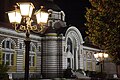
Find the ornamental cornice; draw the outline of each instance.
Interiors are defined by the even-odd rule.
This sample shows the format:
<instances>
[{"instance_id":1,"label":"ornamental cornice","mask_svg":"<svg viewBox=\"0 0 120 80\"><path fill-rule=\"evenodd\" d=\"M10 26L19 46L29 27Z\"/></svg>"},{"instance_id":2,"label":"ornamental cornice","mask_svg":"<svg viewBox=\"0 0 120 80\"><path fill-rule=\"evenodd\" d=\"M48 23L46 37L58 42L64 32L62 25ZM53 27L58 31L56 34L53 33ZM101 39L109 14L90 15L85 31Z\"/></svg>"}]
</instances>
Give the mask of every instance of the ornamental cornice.
<instances>
[{"instance_id":1,"label":"ornamental cornice","mask_svg":"<svg viewBox=\"0 0 120 80\"><path fill-rule=\"evenodd\" d=\"M26 38L25 37L25 33L19 33L14 30L6 28L0 28L0 34L9 35L16 37ZM30 38L38 40L41 40L41 37L36 35L31 34L30 37Z\"/></svg>"}]
</instances>

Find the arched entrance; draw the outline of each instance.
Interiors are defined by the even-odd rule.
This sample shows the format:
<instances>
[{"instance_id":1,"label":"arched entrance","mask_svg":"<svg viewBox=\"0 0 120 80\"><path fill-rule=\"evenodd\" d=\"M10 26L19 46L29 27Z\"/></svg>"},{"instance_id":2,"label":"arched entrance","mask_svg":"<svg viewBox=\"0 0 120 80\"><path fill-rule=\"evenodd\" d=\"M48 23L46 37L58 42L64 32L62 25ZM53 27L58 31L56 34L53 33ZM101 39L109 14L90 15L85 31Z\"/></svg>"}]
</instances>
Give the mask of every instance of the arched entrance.
<instances>
[{"instance_id":1,"label":"arched entrance","mask_svg":"<svg viewBox=\"0 0 120 80\"><path fill-rule=\"evenodd\" d=\"M72 26L73 27L68 28L68 29L65 35L66 39L66 50L67 48L66 52L67 56L66 57L66 61L67 67L69 67L73 69L73 70L77 70L79 67L79 57L78 59L80 52L79 53L80 49L80 45L83 44L83 40L81 35L78 29L77 28Z\"/></svg>"}]
</instances>

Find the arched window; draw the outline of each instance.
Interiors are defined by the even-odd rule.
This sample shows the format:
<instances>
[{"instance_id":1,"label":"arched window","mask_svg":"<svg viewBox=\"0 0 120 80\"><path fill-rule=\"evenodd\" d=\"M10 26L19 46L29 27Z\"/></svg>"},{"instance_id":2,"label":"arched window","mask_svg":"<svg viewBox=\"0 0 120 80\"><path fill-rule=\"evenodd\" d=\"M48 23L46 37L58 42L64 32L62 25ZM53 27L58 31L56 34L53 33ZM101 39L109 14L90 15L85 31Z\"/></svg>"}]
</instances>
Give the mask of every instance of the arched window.
<instances>
[{"instance_id":1,"label":"arched window","mask_svg":"<svg viewBox=\"0 0 120 80\"><path fill-rule=\"evenodd\" d=\"M34 44L32 42L30 45L30 50L31 52L35 52L36 48Z\"/></svg>"},{"instance_id":2,"label":"arched window","mask_svg":"<svg viewBox=\"0 0 120 80\"><path fill-rule=\"evenodd\" d=\"M29 58L29 66L35 66L35 55L30 55Z\"/></svg>"},{"instance_id":3,"label":"arched window","mask_svg":"<svg viewBox=\"0 0 120 80\"><path fill-rule=\"evenodd\" d=\"M35 47L34 43L31 42L30 46L30 50L29 61L29 66L35 66L35 58L36 46Z\"/></svg>"},{"instance_id":4,"label":"arched window","mask_svg":"<svg viewBox=\"0 0 120 80\"><path fill-rule=\"evenodd\" d=\"M5 41L3 41L2 44L2 48L5 48Z\"/></svg>"},{"instance_id":5,"label":"arched window","mask_svg":"<svg viewBox=\"0 0 120 80\"><path fill-rule=\"evenodd\" d=\"M14 49L15 47L15 42L11 39L9 38L7 38L3 40L2 43L2 48L7 49Z\"/></svg>"},{"instance_id":6,"label":"arched window","mask_svg":"<svg viewBox=\"0 0 120 80\"><path fill-rule=\"evenodd\" d=\"M38 47L39 53L41 50L41 46Z\"/></svg>"},{"instance_id":7,"label":"arched window","mask_svg":"<svg viewBox=\"0 0 120 80\"><path fill-rule=\"evenodd\" d=\"M19 43L19 49L22 49L22 43Z\"/></svg>"},{"instance_id":8,"label":"arched window","mask_svg":"<svg viewBox=\"0 0 120 80\"><path fill-rule=\"evenodd\" d=\"M2 64L6 64L10 66L14 65L14 55L15 43L12 39L8 38L7 38L3 40L1 44L2 44L2 49L4 49L2 53Z\"/></svg>"},{"instance_id":9,"label":"arched window","mask_svg":"<svg viewBox=\"0 0 120 80\"><path fill-rule=\"evenodd\" d=\"M6 43L6 48L10 48L10 41L7 40Z\"/></svg>"},{"instance_id":10,"label":"arched window","mask_svg":"<svg viewBox=\"0 0 120 80\"><path fill-rule=\"evenodd\" d=\"M2 53L2 64L6 64L10 66L14 65L14 54L13 53L9 53L5 52L7 53Z\"/></svg>"},{"instance_id":11,"label":"arched window","mask_svg":"<svg viewBox=\"0 0 120 80\"><path fill-rule=\"evenodd\" d=\"M67 51L70 51L72 54L72 42L70 38L68 38L67 43L67 48L68 46Z\"/></svg>"}]
</instances>

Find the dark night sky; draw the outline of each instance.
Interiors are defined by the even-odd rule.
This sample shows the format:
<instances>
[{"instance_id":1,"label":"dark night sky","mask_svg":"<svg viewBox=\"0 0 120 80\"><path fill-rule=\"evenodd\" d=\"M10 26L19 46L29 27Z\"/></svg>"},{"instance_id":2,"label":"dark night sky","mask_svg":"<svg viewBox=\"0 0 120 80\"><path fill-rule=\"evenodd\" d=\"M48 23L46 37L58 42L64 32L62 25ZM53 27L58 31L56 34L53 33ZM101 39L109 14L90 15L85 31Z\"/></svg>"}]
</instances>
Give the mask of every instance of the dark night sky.
<instances>
[{"instance_id":1,"label":"dark night sky","mask_svg":"<svg viewBox=\"0 0 120 80\"><path fill-rule=\"evenodd\" d=\"M84 17L85 11L86 10L85 7L89 7L90 5L89 0L75 0L77 1L73 0L68 0L70 1L64 0L55 0L55 3L64 11L66 15L66 19L68 22L69 23L72 25L76 25L82 23L86 22L85 21Z\"/></svg>"},{"instance_id":2,"label":"dark night sky","mask_svg":"<svg viewBox=\"0 0 120 80\"><path fill-rule=\"evenodd\" d=\"M84 25L85 21L86 21L84 16L86 12L86 7L90 7L90 5L89 0L54 0L57 5L65 12L66 16L65 18L66 18L67 25L71 25L77 27L80 31L81 32L83 37L85 37L85 33L86 27Z\"/></svg>"},{"instance_id":3,"label":"dark night sky","mask_svg":"<svg viewBox=\"0 0 120 80\"><path fill-rule=\"evenodd\" d=\"M80 31L82 33L83 37L85 36L85 32L86 28L84 25L85 21L85 17L84 16L86 11L85 7L89 7L90 5L89 0L54 0L54 4L55 2L61 9L62 10L64 11L65 15L65 19L67 23L67 25L69 25L76 26ZM7 9L4 7L6 5L5 2L6 1L8 0L0 0L0 12L1 18L0 16L0 21L3 21L1 22L6 21L2 18L6 18L7 20L7 17L4 17L4 14ZM20 0L10 0L11 3L15 3L17 1L22 1ZM36 0L34 1L38 1L40 0ZM12 5L14 4L10 4L10 6Z\"/></svg>"}]
</instances>

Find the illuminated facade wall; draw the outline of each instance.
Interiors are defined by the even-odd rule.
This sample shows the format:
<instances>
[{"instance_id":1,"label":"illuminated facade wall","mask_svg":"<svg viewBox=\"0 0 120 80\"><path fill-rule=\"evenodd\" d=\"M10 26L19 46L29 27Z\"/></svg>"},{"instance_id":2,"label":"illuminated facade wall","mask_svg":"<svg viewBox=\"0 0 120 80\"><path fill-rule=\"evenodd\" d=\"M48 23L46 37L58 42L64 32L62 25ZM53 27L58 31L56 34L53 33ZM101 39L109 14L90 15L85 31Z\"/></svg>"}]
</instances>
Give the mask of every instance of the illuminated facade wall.
<instances>
[{"instance_id":1,"label":"illuminated facade wall","mask_svg":"<svg viewBox=\"0 0 120 80\"><path fill-rule=\"evenodd\" d=\"M71 28L70 26L66 32L65 36L66 48L66 52L63 60L66 62L64 66L64 68L70 67L75 70L81 69L85 71L95 71L96 69L95 70L96 65L96 61L94 57L94 53L98 52L100 50L95 48L84 46L83 44L84 42L81 34L77 28L73 26L71 26Z\"/></svg>"},{"instance_id":2,"label":"illuminated facade wall","mask_svg":"<svg viewBox=\"0 0 120 80\"><path fill-rule=\"evenodd\" d=\"M56 33L49 33L44 37L39 37L41 36L31 34L30 36L31 40L29 65L30 67L30 73L35 75L35 74L39 75L42 73L44 77L53 77L58 76L56 77L62 76L63 71L68 67L70 67L75 70L82 69L84 70L95 71L95 59L93 56L93 55L98 49L91 48L89 47L83 46L83 42L84 42L80 33L78 29L72 26L73 27L68 28L64 37L63 35L59 36L58 37ZM24 44L25 34L23 33L18 33L13 30L5 28L0 28L0 49L2 56L1 63L6 64L8 61L10 68L8 72L9 74L13 74L13 77L16 78L19 76L22 77L24 76L24 67L25 63L24 60L25 52L25 48ZM42 59L41 57L42 55ZM19 75L20 74L22 75Z\"/></svg>"},{"instance_id":3,"label":"illuminated facade wall","mask_svg":"<svg viewBox=\"0 0 120 80\"><path fill-rule=\"evenodd\" d=\"M84 46L83 44L84 42L82 36L80 32L76 27L72 26L68 28L64 36L62 33L58 35L55 31L66 26L65 21L65 15L63 11L58 12L50 9L49 12L51 12L51 15L49 16L48 25L51 29L42 37L38 34L37 35L33 34L30 35L31 42L30 45L29 65L30 67L30 77L38 77L40 78L41 76L45 78L49 78L62 77L63 75L63 71L69 67L73 69L73 70L77 70L80 69L86 71L95 71L96 69L96 63L95 59L93 55L96 52L100 50L95 48ZM0 49L2 57L1 58L0 63L3 64L8 64L10 68L8 72L9 75L12 75L13 78L22 78L24 77L25 61L25 46L24 42L26 35L25 37L25 33L17 33L15 30L6 28L9 26L1 26L0 29Z\"/></svg>"},{"instance_id":4,"label":"illuminated facade wall","mask_svg":"<svg viewBox=\"0 0 120 80\"><path fill-rule=\"evenodd\" d=\"M21 33L18 33L13 30L12 30L5 28L0 28L0 51L2 56L0 61L1 61L2 64L8 64L10 68L8 72L8 74L14 74L13 77L16 78L19 76L21 77L25 76L22 74L24 73L25 61L24 57L25 53L25 48L24 44L25 34ZM40 37L35 35L31 35L30 37L31 39L30 50L29 63L30 69L30 73L40 73L41 69L40 64L41 66L40 62L41 60L41 48L40 50L41 46L41 41L40 43L41 38Z\"/></svg>"}]
</instances>

